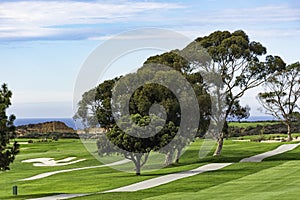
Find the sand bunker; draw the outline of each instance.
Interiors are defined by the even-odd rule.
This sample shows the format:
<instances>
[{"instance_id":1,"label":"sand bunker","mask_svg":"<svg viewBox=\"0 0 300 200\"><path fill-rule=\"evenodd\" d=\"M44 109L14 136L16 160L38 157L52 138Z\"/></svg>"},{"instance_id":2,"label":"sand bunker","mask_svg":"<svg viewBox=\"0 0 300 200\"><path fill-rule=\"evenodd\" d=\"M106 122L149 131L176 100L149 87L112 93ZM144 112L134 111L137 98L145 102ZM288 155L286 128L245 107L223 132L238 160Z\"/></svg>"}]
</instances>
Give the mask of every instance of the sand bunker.
<instances>
[{"instance_id":1,"label":"sand bunker","mask_svg":"<svg viewBox=\"0 0 300 200\"><path fill-rule=\"evenodd\" d=\"M81 170L91 169L105 167L113 166L123 164L130 162L130 160L125 159L123 160L114 162L109 164L94 166L85 167L77 168L68 169L55 171L49 172L44 173L36 175L35 176L19 180L22 181L35 180L51 176L56 174L69 172Z\"/></svg>"},{"instance_id":2,"label":"sand bunker","mask_svg":"<svg viewBox=\"0 0 300 200\"><path fill-rule=\"evenodd\" d=\"M80 162L86 160L86 159L73 160L77 158L75 157L69 157L64 159L58 160L54 160L54 158L39 158L24 160L21 162L26 163L33 163L33 166L40 167L44 167L59 166L63 166L72 164Z\"/></svg>"}]
</instances>

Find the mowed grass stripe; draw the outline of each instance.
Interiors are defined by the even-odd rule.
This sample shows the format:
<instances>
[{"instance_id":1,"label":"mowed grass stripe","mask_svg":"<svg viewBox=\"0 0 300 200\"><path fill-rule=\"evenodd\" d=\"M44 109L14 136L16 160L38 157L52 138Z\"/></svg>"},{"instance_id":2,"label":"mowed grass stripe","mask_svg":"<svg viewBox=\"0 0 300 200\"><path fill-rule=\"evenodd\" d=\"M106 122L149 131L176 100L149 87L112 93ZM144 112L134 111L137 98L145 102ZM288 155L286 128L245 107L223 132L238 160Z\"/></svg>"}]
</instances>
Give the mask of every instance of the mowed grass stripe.
<instances>
[{"instance_id":1,"label":"mowed grass stripe","mask_svg":"<svg viewBox=\"0 0 300 200\"><path fill-rule=\"evenodd\" d=\"M290 167L296 168L300 163L300 146L295 149L285 153L268 158L268 161L264 161L261 163L236 163L232 165L214 172L207 172L193 177L187 178L153 188L142 191L134 192L128 192L105 194L100 194L82 198L73 198L76 199L83 199L92 200L101 199L105 200L112 199L127 199L138 200L153 197L153 199L188 199L192 198L197 199L223 199L223 195L228 196L227 199L252 199L247 195L243 198L239 193L251 194L249 192L254 186L254 193L263 191L264 192L268 193L270 188L266 187L266 182L273 182L281 178L281 188L271 190L270 194L279 189L283 191L279 199L299 199L295 194L300 194L299 188L300 172L297 168L291 174L288 171ZM234 189L227 194L226 195L227 189L223 189L223 183L225 187L228 182ZM290 181L289 180L294 180L295 187L291 188L285 183ZM293 159L298 161L277 161L281 158ZM202 195L201 191L210 191L210 188L213 188L213 193L209 195L205 192ZM281 175L281 171L285 172L285 170L288 172ZM289 192L291 192L292 198L288 194ZM272 200L278 198L274 198L269 195ZM218 193L219 196L212 195ZM298 174L295 178L294 174ZM249 183L246 182L248 181L247 176L249 179ZM240 184L244 181L244 185ZM283 195L287 193L287 197ZM258 191L255 188L261 189ZM258 194L257 198L260 199ZM250 181L252 178L253 182Z\"/></svg>"},{"instance_id":2,"label":"mowed grass stripe","mask_svg":"<svg viewBox=\"0 0 300 200\"><path fill-rule=\"evenodd\" d=\"M226 139L224 148L223 155L217 158L209 156L204 159L199 159L198 155L202 140L198 140L192 144L183 156L179 165L176 165L151 172L146 172L138 177L133 174L118 171L107 167L101 168L70 172L62 174L58 174L47 178L33 181L27 181L21 182L17 180L41 173L50 171L95 165L100 164L97 160L86 151L80 141L68 140L61 140L56 143L37 143L22 146L27 149L21 152L12 166L11 171L1 173L0 186L0 199L25 199L61 193L80 193L99 192L123 186L167 174L193 169L206 164L214 162L237 162L243 158L274 149L283 143L264 144L251 142L247 143L233 142ZM194 191L198 189L210 187L233 179L242 177L244 172L236 173L241 170L240 167L244 168L246 174L253 173L262 169L257 169L244 165L226 173L215 171L218 175L217 178L209 173L205 173L198 179L186 179L195 183L176 181L171 184L166 184L166 186L150 189L151 193L150 196L145 196L148 190L138 193L138 199L165 194L176 191L180 191L182 187L185 191ZM87 158L88 160L73 165L57 167L34 167L28 163L21 163L21 160L40 157L52 157L60 159L70 156L76 156L79 158ZM12 185L18 185L19 189L19 196L15 197L12 196ZM118 199L135 199L127 194L117 195ZM207 178L203 181L203 177ZM167 186L170 185L175 187Z\"/></svg>"},{"instance_id":3,"label":"mowed grass stripe","mask_svg":"<svg viewBox=\"0 0 300 200\"><path fill-rule=\"evenodd\" d=\"M195 192L188 192L170 193L150 198L145 198L148 200L170 199L174 200L181 199L215 199L230 200L234 199L245 200L254 200L258 199L263 200L272 199L298 199L300 192L300 171L299 164L300 166L300 161L289 161L274 167L262 170L256 173L243 177L236 180L225 182L225 183Z\"/></svg>"}]
</instances>

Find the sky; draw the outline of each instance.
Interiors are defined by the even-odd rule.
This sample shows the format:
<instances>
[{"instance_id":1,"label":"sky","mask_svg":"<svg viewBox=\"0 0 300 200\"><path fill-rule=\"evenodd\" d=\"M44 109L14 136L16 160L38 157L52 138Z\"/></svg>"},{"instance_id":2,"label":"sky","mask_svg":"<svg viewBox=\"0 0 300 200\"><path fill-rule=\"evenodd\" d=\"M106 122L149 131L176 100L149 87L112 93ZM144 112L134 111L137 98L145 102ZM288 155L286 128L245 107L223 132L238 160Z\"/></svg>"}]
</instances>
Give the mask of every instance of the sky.
<instances>
[{"instance_id":1,"label":"sky","mask_svg":"<svg viewBox=\"0 0 300 200\"><path fill-rule=\"evenodd\" d=\"M232 31L242 29L248 34L251 40L258 41L267 47L268 54L278 55L288 64L299 61L300 27L300 1L292 0L187 0L168 1L164 0L127 0L105 1L91 0L87 1L79 0L65 0L61 1L47 0L43 1L33 0L16 1L12 0L0 0L0 84L7 83L9 88L13 92L12 105L8 113L13 113L19 118L68 118L74 116L73 105L73 96L76 80L84 62L95 48L114 36L124 32L142 28L161 28L171 30L184 35L192 40L198 37L207 35L217 30L227 30ZM106 77L131 71L135 68L140 66L147 57L162 52L158 50L142 50L128 55L121 59L126 65L119 61L115 66L116 70ZM241 102L251 106L251 115L264 115L258 110L260 106L256 99L257 89L246 93Z\"/></svg>"}]
</instances>

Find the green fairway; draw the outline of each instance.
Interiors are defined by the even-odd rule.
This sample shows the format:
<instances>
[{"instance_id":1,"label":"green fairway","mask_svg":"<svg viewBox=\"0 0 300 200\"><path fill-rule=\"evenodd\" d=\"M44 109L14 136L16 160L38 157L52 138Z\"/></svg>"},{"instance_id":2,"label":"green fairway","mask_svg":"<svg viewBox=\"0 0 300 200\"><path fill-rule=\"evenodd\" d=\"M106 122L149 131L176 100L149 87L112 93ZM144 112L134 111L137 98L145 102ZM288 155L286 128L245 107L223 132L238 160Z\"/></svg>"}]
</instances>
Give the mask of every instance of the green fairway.
<instances>
[{"instance_id":1,"label":"green fairway","mask_svg":"<svg viewBox=\"0 0 300 200\"><path fill-rule=\"evenodd\" d=\"M75 198L78 199L86 199L90 200L103 199L132 199L136 200L141 199L153 200L168 199L241 199L297 199L300 192L300 168L298 167L300 163L300 147L292 151L266 159L267 161L260 163L237 163L217 171L213 172L209 172L192 177L179 180L172 183L145 190L143 191L122 193L100 194L82 198ZM283 158L287 158L285 160L294 160L292 161L277 161Z\"/></svg>"},{"instance_id":2,"label":"green fairway","mask_svg":"<svg viewBox=\"0 0 300 200\"><path fill-rule=\"evenodd\" d=\"M163 195L156 196L152 198L146 198L150 200L167 199L222 199L226 200L237 199L254 200L259 199L297 199L300 192L300 174L299 161L290 161L285 163L259 171L255 173L240 178L235 180L228 181L224 183L193 192L186 192L170 193ZM229 167L227 170L231 170Z\"/></svg>"},{"instance_id":3,"label":"green fairway","mask_svg":"<svg viewBox=\"0 0 300 200\"><path fill-rule=\"evenodd\" d=\"M181 159L180 164L165 168L156 171L142 172L142 176L135 176L134 174L122 172L107 167L62 173L41 179L29 181L18 181L41 173L65 169L100 165L101 163L90 154L82 144L80 140L60 140L55 142L45 143L21 144L21 151L16 160L11 166L10 171L0 173L1 178L0 183L0 199L23 199L63 193L94 193L116 188L137 182L166 174L188 170L213 162L237 162L243 158L274 149L283 143L272 143L268 144L253 142L236 142L226 139L223 151L223 155L219 157L208 156L200 160L198 154L203 140L198 140L191 145ZM261 163L237 163L217 171L205 173L173 182L168 184L138 192L125 193L100 194L87 197L82 197L77 199L113 199L117 198L122 199L169 198L179 198L184 195L188 196L201 195L207 195L205 191L217 188L218 193L222 193L222 185L232 183L228 187L232 187L236 184L241 185L237 181L245 182L245 187L251 187L263 188L264 184L249 182L248 186L243 178L250 176L260 176L260 173L274 174L274 179L281 177L281 173L277 175L269 170L291 165L296 165L300 157L299 155L300 151L298 148L290 152L269 159L269 161ZM30 163L22 163L21 161L27 159L45 157L60 159L73 156L86 161L64 166L48 167L35 167ZM19 191L19 196L12 196L12 186L17 184ZM286 180L292 180L292 175L300 174L297 170L290 174L285 172ZM244 193L242 189L238 186L239 190Z\"/></svg>"},{"instance_id":4,"label":"green fairway","mask_svg":"<svg viewBox=\"0 0 300 200\"><path fill-rule=\"evenodd\" d=\"M277 124L280 122L272 121L267 121L263 122L230 122L227 124L231 127L238 127L242 128L253 127L259 126L257 125L263 126L275 124Z\"/></svg>"}]
</instances>

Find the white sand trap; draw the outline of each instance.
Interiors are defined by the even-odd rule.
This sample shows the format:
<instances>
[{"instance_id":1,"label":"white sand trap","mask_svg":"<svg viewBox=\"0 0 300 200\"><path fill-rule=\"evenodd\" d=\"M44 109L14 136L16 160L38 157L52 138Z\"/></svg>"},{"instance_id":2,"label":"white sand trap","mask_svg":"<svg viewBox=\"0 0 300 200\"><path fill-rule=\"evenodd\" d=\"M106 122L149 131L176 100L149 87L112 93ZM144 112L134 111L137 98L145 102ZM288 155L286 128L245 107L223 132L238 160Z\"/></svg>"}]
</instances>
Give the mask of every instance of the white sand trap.
<instances>
[{"instance_id":1,"label":"white sand trap","mask_svg":"<svg viewBox=\"0 0 300 200\"><path fill-rule=\"evenodd\" d=\"M123 187L103 192L103 193L114 192L130 192L142 190L155 187L164 184L177 180L188 177L196 175L202 173L210 171L214 171L223 168L232 164L233 163L211 163L192 170L177 173L165 175L163 176L147 180L130 185Z\"/></svg>"},{"instance_id":2,"label":"white sand trap","mask_svg":"<svg viewBox=\"0 0 300 200\"><path fill-rule=\"evenodd\" d=\"M74 160L77 157L69 157L64 159L58 160L54 160L54 158L39 158L24 160L21 162L26 163L34 163L33 166L40 167L44 167L59 166L63 166L73 164L86 160L87 159L84 159ZM73 159L74 161L72 161Z\"/></svg>"},{"instance_id":3,"label":"white sand trap","mask_svg":"<svg viewBox=\"0 0 300 200\"><path fill-rule=\"evenodd\" d=\"M240 162L260 162L264 159L269 157L283 153L294 149L300 145L300 143L296 143L298 144L285 144L280 146L274 150L270 151L260 154L250 157L242 159Z\"/></svg>"},{"instance_id":4,"label":"white sand trap","mask_svg":"<svg viewBox=\"0 0 300 200\"><path fill-rule=\"evenodd\" d=\"M20 145L24 144L22 145L26 144L30 144L27 142L18 142L19 146ZM10 145L14 144L14 142L10 142Z\"/></svg>"},{"instance_id":5,"label":"white sand trap","mask_svg":"<svg viewBox=\"0 0 300 200\"><path fill-rule=\"evenodd\" d=\"M74 171L89 169L105 167L117 165L123 164L129 162L130 160L125 159L123 160L112 163L104 165L93 166L77 168L62 170L55 171L51 172L48 172L36 175L35 176L19 180L21 181L25 181L41 179L47 177L57 174L62 173Z\"/></svg>"},{"instance_id":6,"label":"white sand trap","mask_svg":"<svg viewBox=\"0 0 300 200\"><path fill-rule=\"evenodd\" d=\"M251 142L251 140L250 139L247 139L243 140L231 140L234 142Z\"/></svg>"}]
</instances>

